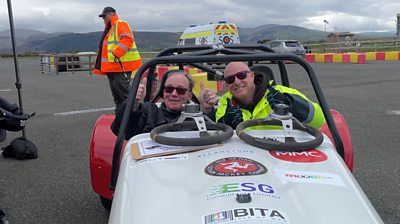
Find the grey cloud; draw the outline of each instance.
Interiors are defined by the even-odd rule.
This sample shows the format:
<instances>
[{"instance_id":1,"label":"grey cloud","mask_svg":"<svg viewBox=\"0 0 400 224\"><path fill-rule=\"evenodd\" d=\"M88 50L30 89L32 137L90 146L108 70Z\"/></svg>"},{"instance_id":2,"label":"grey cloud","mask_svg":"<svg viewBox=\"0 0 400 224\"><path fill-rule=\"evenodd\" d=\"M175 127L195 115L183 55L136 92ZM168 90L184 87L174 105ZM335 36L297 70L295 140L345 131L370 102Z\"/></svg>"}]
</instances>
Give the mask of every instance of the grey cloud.
<instances>
[{"instance_id":1,"label":"grey cloud","mask_svg":"<svg viewBox=\"0 0 400 224\"><path fill-rule=\"evenodd\" d=\"M169 1L159 0L114 1L98 0L71 0L67 1L53 0L21 0L13 2L15 27L35 29L47 32L88 32L101 31L103 27L102 20L97 16L105 6L113 6L121 18L130 22L133 30L162 31L182 31L191 24L205 24L222 20L235 23L240 27L255 27L266 24L296 25L312 29L322 30L324 26L323 19L329 19L328 30L338 29L355 32L360 31L395 30L395 15L400 12L400 2L389 0L361 0L357 1L339 0L335 1L329 0L305 0L301 1L283 0L244 0L173 0ZM5 1L0 4L0 30L8 29L8 19Z\"/></svg>"}]
</instances>

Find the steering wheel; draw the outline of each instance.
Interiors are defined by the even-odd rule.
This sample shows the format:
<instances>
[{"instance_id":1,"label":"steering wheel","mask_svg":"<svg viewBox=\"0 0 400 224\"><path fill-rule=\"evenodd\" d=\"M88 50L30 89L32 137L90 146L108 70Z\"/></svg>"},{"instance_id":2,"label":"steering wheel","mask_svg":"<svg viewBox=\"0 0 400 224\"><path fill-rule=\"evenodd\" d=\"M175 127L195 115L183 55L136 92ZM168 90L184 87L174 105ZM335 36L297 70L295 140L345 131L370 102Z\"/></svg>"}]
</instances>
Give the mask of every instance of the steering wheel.
<instances>
[{"instance_id":1,"label":"steering wheel","mask_svg":"<svg viewBox=\"0 0 400 224\"><path fill-rule=\"evenodd\" d=\"M317 147L322 144L323 140L323 135L319 130L312 127L308 125L302 123L292 116L289 112L289 106L282 104L276 104L275 107L274 112L270 114L270 116L265 119L257 119L249 120L242 122L237 126L236 131L239 138L249 144L263 149L277 151L282 151L293 152L302 151L310 149ZM276 139L265 137L261 138L252 136L246 133L243 129L264 125L281 126L283 129L285 138L284 139L284 143ZM312 140L301 142L297 142L292 134L292 130L299 130L307 133L314 137Z\"/></svg>"},{"instance_id":2,"label":"steering wheel","mask_svg":"<svg viewBox=\"0 0 400 224\"><path fill-rule=\"evenodd\" d=\"M166 145L179 146L202 146L216 144L220 143L229 139L233 136L233 129L229 126L225 124L213 122L211 119L204 115L200 112L200 108L198 104L186 104L185 109L180 116L176 122L159 126L155 128L150 132L150 136L152 140L158 143ZM177 138L173 137L169 137L161 134L165 132L178 131L192 131L197 129L199 132L199 137ZM206 130L217 130L213 133L211 133ZM193 121L184 121L188 118L195 120Z\"/></svg>"}]
</instances>

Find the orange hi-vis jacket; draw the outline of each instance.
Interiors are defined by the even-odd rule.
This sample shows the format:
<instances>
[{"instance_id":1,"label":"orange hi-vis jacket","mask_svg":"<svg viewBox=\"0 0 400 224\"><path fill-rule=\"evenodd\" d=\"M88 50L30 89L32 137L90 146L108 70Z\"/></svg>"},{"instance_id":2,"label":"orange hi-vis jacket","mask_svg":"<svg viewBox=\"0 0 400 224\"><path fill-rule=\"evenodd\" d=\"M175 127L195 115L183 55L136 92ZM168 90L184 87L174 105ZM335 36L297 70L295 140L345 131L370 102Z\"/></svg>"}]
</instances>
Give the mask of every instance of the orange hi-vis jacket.
<instances>
[{"instance_id":1,"label":"orange hi-vis jacket","mask_svg":"<svg viewBox=\"0 0 400 224\"><path fill-rule=\"evenodd\" d=\"M103 40L102 47L102 51L97 53L97 54L101 53L101 70L95 69L93 70L94 74L105 75L105 73L116 72L128 72L137 70L142 64L142 61L138 50L136 46L132 32L130 27L128 23L124 21L119 19L117 15L115 15L110 18L111 27L109 31ZM122 68L117 58L122 62Z\"/></svg>"}]
</instances>

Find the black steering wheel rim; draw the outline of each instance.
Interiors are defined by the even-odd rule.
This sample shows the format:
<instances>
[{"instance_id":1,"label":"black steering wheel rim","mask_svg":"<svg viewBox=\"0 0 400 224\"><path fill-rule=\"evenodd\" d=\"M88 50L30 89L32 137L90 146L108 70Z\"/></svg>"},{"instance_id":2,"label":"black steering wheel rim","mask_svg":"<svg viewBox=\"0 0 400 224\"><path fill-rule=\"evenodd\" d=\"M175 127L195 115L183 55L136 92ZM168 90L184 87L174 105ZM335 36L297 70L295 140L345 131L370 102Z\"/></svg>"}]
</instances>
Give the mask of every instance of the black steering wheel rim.
<instances>
[{"instance_id":1,"label":"black steering wheel rim","mask_svg":"<svg viewBox=\"0 0 400 224\"><path fill-rule=\"evenodd\" d=\"M205 124L208 130L217 130L218 132L211 134L207 132L200 132L200 137L192 138L179 138L169 137L160 135L165 132L176 131L189 131L198 130L195 121L185 121L181 123L171 123L159 126L155 128L150 132L150 136L152 140L158 143L166 145L179 146L200 146L211 145L221 143L229 139L233 136L233 129L229 126L225 124L219 123L213 123L206 121Z\"/></svg>"},{"instance_id":2,"label":"black steering wheel rim","mask_svg":"<svg viewBox=\"0 0 400 224\"><path fill-rule=\"evenodd\" d=\"M242 140L249 144L263 149L275 151L280 151L293 152L302 151L315 148L322 144L323 140L323 136L320 130L317 129L305 124L300 124L297 120L293 120L293 129L303 131L309 134L315 138L311 140L303 142L297 142L292 138L288 138L289 142L284 142L284 143L264 138L255 137L248 134L243 130L250 127L266 125L283 126L280 120L274 118L270 120L262 119L257 119L247 120L242 122L237 126L236 131L238 137Z\"/></svg>"}]
</instances>

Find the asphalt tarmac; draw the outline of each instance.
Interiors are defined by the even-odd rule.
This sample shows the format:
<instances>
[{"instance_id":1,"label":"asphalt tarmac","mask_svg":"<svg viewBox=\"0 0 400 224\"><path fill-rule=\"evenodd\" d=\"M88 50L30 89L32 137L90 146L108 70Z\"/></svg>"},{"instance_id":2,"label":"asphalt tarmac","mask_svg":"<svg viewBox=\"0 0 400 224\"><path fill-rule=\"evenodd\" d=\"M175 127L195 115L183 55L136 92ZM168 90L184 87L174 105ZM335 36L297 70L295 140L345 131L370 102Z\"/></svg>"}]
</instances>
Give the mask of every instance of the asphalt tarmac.
<instances>
[{"instance_id":1,"label":"asphalt tarmac","mask_svg":"<svg viewBox=\"0 0 400 224\"><path fill-rule=\"evenodd\" d=\"M22 86L22 98L25 112L34 112L38 114L30 119L26 129L26 136L39 148L39 158L35 160L27 160L21 161L0 157L0 205L11 224L39 223L46 224L82 223L89 224L108 223L108 212L101 206L98 195L92 192L89 169L89 147L92 129L97 118L104 113L112 113L114 106L106 77L90 76L89 72L63 73L56 75L41 74L39 58L20 58L19 63ZM354 176L386 224L400 223L400 168L399 164L400 158L400 99L400 62L381 61L364 64L312 64L321 85L330 108L340 111L348 123L353 143L355 160L354 167ZM18 99L15 83L14 65L12 59L0 59L0 96L17 103ZM289 72L297 75L291 77L291 85L313 98L310 85L299 66L288 65ZM22 134L9 132L6 141L0 143L1 148Z\"/></svg>"}]
</instances>

